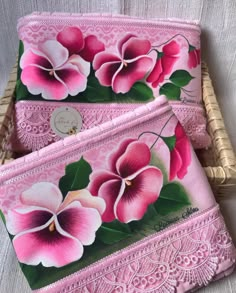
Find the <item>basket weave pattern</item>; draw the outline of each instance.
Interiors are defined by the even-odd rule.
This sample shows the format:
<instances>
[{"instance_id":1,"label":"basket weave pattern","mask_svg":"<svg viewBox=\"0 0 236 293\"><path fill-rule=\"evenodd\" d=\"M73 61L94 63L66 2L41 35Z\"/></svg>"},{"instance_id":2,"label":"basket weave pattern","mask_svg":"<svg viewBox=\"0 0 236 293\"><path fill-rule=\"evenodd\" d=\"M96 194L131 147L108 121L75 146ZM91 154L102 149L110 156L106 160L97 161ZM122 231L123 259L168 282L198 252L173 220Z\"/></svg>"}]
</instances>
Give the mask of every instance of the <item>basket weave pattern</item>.
<instances>
[{"instance_id":1,"label":"basket weave pattern","mask_svg":"<svg viewBox=\"0 0 236 293\"><path fill-rule=\"evenodd\" d=\"M197 154L205 171L211 185L216 196L217 197L223 196L236 190L236 161L234 152L225 127L223 119L214 91L207 67L205 63L202 63L202 79L203 101L205 106L207 118L207 128L212 140L212 146L207 150L198 150ZM16 83L17 69L17 65L15 65L12 72L6 89L3 96L0 100L0 164L5 164L11 161L15 158L15 154L8 151L5 147L9 139L9 137L12 131L13 124L12 120L14 108L14 94Z\"/></svg>"}]
</instances>

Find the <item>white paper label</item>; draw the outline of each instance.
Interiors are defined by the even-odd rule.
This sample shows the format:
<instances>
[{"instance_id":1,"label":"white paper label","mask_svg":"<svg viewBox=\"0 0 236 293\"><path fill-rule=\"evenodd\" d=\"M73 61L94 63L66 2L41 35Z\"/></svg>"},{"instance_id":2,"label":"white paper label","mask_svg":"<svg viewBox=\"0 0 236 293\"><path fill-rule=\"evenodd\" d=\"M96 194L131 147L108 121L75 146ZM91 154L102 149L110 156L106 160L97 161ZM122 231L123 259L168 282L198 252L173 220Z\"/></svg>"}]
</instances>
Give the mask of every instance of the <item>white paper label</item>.
<instances>
[{"instance_id":1,"label":"white paper label","mask_svg":"<svg viewBox=\"0 0 236 293\"><path fill-rule=\"evenodd\" d=\"M50 125L53 131L59 136L63 138L68 136L74 134L78 133L81 129L82 125L82 118L79 112L75 109L71 107L61 107L56 109L55 109L52 114L50 121Z\"/></svg>"}]
</instances>

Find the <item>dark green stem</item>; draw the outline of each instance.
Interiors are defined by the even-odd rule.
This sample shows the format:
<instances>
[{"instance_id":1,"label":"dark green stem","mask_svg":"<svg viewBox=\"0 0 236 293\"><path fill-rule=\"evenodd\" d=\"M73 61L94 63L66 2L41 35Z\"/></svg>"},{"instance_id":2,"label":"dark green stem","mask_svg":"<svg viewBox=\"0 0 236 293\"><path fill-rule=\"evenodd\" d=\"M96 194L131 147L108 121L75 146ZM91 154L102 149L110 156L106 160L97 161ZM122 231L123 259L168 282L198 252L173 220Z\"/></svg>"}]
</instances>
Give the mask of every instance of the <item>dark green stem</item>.
<instances>
[{"instance_id":1,"label":"dark green stem","mask_svg":"<svg viewBox=\"0 0 236 293\"><path fill-rule=\"evenodd\" d=\"M160 134L154 133L156 132L148 131L142 132L138 137L139 140L141 136L145 134L154 134L156 137L157 135L157 137L152 145L151 144L150 150L152 149L159 139L160 138L162 138L161 135L164 129L171 119L171 118L175 116L174 114L170 116L170 117L166 122L162 128L160 132Z\"/></svg>"},{"instance_id":2,"label":"dark green stem","mask_svg":"<svg viewBox=\"0 0 236 293\"><path fill-rule=\"evenodd\" d=\"M188 44L188 46L191 46L189 42L185 36L181 34L177 34L175 35L171 38L165 42L158 45L151 46L154 48L154 47L158 47L162 46L166 44L178 36L180 36L184 38Z\"/></svg>"}]
</instances>

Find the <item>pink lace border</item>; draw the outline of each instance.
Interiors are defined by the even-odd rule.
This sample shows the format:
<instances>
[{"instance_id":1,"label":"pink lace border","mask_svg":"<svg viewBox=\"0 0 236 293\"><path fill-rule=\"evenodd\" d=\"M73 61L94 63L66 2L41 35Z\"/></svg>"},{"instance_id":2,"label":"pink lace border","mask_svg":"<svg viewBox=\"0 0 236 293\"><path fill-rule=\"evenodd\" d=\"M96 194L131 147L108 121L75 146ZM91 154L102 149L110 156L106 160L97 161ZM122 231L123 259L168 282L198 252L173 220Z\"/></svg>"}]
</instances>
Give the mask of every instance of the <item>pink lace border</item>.
<instances>
[{"instance_id":1,"label":"pink lace border","mask_svg":"<svg viewBox=\"0 0 236 293\"><path fill-rule=\"evenodd\" d=\"M136 293L140 292L144 293L153 292L170 293L174 292L178 293L183 292L206 285L212 280L223 276L232 269L235 263L236 255L236 251L219 210L219 206L217 205L207 210L194 215L186 220L184 220L163 231L150 236L95 263L73 274L50 285L34 291L35 293L46 292L80 293L84 292L91 293L100 292L107 293L109 292Z\"/></svg>"}]
</instances>

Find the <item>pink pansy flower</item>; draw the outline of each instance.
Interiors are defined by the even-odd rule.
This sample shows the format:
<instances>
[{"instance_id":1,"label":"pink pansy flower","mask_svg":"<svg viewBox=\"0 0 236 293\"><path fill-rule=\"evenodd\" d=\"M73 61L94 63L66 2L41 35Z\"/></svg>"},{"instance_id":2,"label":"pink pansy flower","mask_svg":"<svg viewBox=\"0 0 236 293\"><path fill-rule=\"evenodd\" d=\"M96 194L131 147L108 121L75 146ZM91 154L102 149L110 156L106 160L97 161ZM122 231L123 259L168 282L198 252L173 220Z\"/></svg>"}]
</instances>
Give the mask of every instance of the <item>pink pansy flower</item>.
<instances>
[{"instance_id":1,"label":"pink pansy flower","mask_svg":"<svg viewBox=\"0 0 236 293\"><path fill-rule=\"evenodd\" d=\"M109 52L102 52L97 54L94 59L93 67L96 71L95 74L102 86L111 86L115 93L125 93L129 91L135 82L143 79L147 74L153 65L153 61L151 57L147 55L151 48L151 43L147 40L141 39L131 34L129 34L119 41L118 46L118 54L114 54Z\"/></svg>"},{"instance_id":2,"label":"pink pansy flower","mask_svg":"<svg viewBox=\"0 0 236 293\"><path fill-rule=\"evenodd\" d=\"M141 219L144 215L148 206L157 200L163 184L163 176L160 170L153 166L149 166L151 155L150 151L147 145L143 142L132 139L125 139L119 146L117 150L109 158L109 166L108 170L102 170L93 172L90 177L90 183L88 187L92 195L97 196L104 199L106 203L106 209L102 216L102 220L105 222L110 222L117 219L121 222L127 223L131 221Z\"/></svg>"},{"instance_id":3,"label":"pink pansy flower","mask_svg":"<svg viewBox=\"0 0 236 293\"><path fill-rule=\"evenodd\" d=\"M200 49L197 49L193 46L189 45L189 51L188 66L190 69L193 68L197 67L200 63L201 59L201 56Z\"/></svg>"},{"instance_id":4,"label":"pink pansy flower","mask_svg":"<svg viewBox=\"0 0 236 293\"><path fill-rule=\"evenodd\" d=\"M151 82L153 87L157 87L160 83L164 81L165 76L169 74L178 58L178 55L180 51L179 45L174 41L172 41L166 45L162 47L162 52L158 52L156 64L155 65L147 79L147 82Z\"/></svg>"},{"instance_id":5,"label":"pink pansy flower","mask_svg":"<svg viewBox=\"0 0 236 293\"><path fill-rule=\"evenodd\" d=\"M90 71L90 64L78 55L73 55L69 58L69 51L58 42L54 40L49 40L37 46L39 48L30 48L23 53L20 62L20 66L22 69L21 78L22 82L26 85L30 93L35 95L42 94L43 99L56 100L63 100L69 95L74 96L86 89L87 81L87 77Z\"/></svg>"},{"instance_id":6,"label":"pink pansy flower","mask_svg":"<svg viewBox=\"0 0 236 293\"><path fill-rule=\"evenodd\" d=\"M18 258L20 262L30 265L37 265L41 263L46 267L60 267L80 259L83 254L83 246L92 244L95 239L95 233L102 223L101 216L105 208L105 203L103 199L94 197L86 190L82 190L69 192L62 203L63 197L58 187L51 183L47 182L41 182L35 184L30 188L22 193L20 200L22 204L8 212L7 221L6 225L10 234L15 235L13 239L13 244Z\"/></svg>"},{"instance_id":7,"label":"pink pansy flower","mask_svg":"<svg viewBox=\"0 0 236 293\"><path fill-rule=\"evenodd\" d=\"M180 123L178 122L175 129L176 142L174 147L170 154L170 171L169 180L173 180L176 176L180 179L183 179L184 177L187 173L187 169L191 162L191 148L189 140L184 131Z\"/></svg>"},{"instance_id":8,"label":"pink pansy flower","mask_svg":"<svg viewBox=\"0 0 236 293\"><path fill-rule=\"evenodd\" d=\"M68 49L69 53L69 55L71 55L75 54L80 56L85 60L89 62L93 61L94 57L97 53L105 50L105 47L103 43L97 39L97 37L93 35L88 35L88 36L84 38L82 33L80 29L76 27L67 27L57 34L57 39L64 47Z\"/></svg>"}]
</instances>

